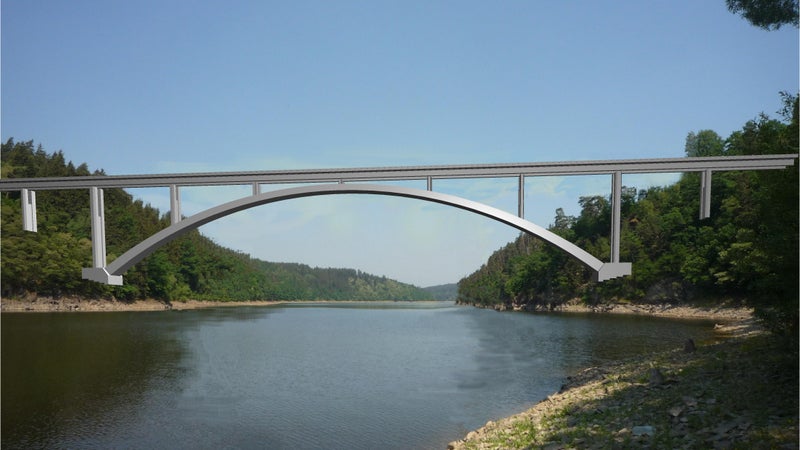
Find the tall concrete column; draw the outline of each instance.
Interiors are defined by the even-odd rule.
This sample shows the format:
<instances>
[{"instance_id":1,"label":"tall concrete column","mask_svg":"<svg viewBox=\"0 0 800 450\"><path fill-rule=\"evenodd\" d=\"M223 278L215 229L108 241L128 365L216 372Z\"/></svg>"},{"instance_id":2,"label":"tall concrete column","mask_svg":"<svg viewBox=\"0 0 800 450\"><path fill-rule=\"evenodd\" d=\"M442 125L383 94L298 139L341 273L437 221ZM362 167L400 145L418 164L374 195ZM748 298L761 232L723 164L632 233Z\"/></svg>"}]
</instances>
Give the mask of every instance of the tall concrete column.
<instances>
[{"instance_id":1,"label":"tall concrete column","mask_svg":"<svg viewBox=\"0 0 800 450\"><path fill-rule=\"evenodd\" d=\"M525 175L519 175L518 198L518 217L524 218L524 195Z\"/></svg>"},{"instance_id":2,"label":"tall concrete column","mask_svg":"<svg viewBox=\"0 0 800 450\"><path fill-rule=\"evenodd\" d=\"M36 209L36 195L35 191L23 188L21 191L22 218L23 230L33 232L38 232Z\"/></svg>"},{"instance_id":3,"label":"tall concrete column","mask_svg":"<svg viewBox=\"0 0 800 450\"><path fill-rule=\"evenodd\" d=\"M711 205L711 187L712 171L708 169L701 172L701 192L700 207L699 218L702 220L710 217Z\"/></svg>"},{"instance_id":4,"label":"tall concrete column","mask_svg":"<svg viewBox=\"0 0 800 450\"><path fill-rule=\"evenodd\" d=\"M90 205L92 246L93 268L82 268L82 278L111 285L122 285L123 281L121 275L113 275L108 272L107 268L104 211L104 197L102 189L95 187L90 187Z\"/></svg>"},{"instance_id":5,"label":"tall concrete column","mask_svg":"<svg viewBox=\"0 0 800 450\"><path fill-rule=\"evenodd\" d=\"M103 190L96 187L90 187L90 204L91 224L93 267L98 268L106 267L106 248L105 233L104 210L104 201Z\"/></svg>"},{"instance_id":6,"label":"tall concrete column","mask_svg":"<svg viewBox=\"0 0 800 450\"><path fill-rule=\"evenodd\" d=\"M617 171L612 174L612 198L611 231L611 263L620 263L621 213L621 200L622 176L621 172Z\"/></svg>"},{"instance_id":7,"label":"tall concrete column","mask_svg":"<svg viewBox=\"0 0 800 450\"><path fill-rule=\"evenodd\" d=\"M170 185L170 212L171 224L175 224L181 221L182 217L181 213L180 200L180 190L179 186L172 184L174 185Z\"/></svg>"}]
</instances>

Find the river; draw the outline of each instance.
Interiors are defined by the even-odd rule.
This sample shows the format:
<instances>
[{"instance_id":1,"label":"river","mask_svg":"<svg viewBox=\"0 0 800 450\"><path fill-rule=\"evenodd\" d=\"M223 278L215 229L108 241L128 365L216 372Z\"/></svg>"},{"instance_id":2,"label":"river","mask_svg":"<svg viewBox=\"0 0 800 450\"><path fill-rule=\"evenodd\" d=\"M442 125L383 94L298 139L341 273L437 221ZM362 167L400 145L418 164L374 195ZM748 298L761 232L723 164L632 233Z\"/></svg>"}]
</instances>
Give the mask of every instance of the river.
<instances>
[{"instance_id":1,"label":"river","mask_svg":"<svg viewBox=\"0 0 800 450\"><path fill-rule=\"evenodd\" d=\"M645 352L678 347L689 337L699 342L713 337L711 323L627 316L498 312L443 303L360 303L200 309L187 311L93 313L2 313L2 448L144 448L395 449L440 448L489 421L521 411L557 390L565 377L581 368Z\"/></svg>"}]
</instances>

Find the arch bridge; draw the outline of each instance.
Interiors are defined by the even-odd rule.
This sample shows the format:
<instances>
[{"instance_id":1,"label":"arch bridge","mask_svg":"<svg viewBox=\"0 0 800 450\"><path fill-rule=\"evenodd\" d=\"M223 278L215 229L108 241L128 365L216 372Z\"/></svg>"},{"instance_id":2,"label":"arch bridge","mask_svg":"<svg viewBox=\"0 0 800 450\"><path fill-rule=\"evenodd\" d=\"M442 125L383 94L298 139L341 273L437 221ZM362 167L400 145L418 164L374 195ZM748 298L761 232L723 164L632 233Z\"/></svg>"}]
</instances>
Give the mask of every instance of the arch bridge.
<instances>
[{"instance_id":1,"label":"arch bridge","mask_svg":"<svg viewBox=\"0 0 800 450\"><path fill-rule=\"evenodd\" d=\"M93 266L82 270L82 278L112 285L122 285L122 274L165 243L205 224L233 213L266 204L304 197L344 194L363 194L397 196L444 204L488 217L538 237L563 250L590 268L597 282L632 274L631 262L620 262L620 229L622 174L701 172L700 219L710 217L711 178L714 171L775 170L793 166L798 154L739 156L534 163L425 166L334 169L136 175L0 179L0 191L19 191L21 195L23 228L36 233L36 190L85 189L89 191ZM579 247L544 228L524 219L524 188L526 176L609 175L611 179L611 213L610 261L603 262ZM139 243L108 264L106 260L106 251L103 188L169 187L170 193L170 211L171 225ZM518 210L515 214L467 199L433 191L433 180L473 178L510 178L518 179ZM219 186L224 185L252 185L252 195L219 205L186 218L181 215L180 188L186 186ZM399 180L426 180L427 190L372 183ZM302 187L287 188L261 193L262 184L309 184Z\"/></svg>"}]
</instances>

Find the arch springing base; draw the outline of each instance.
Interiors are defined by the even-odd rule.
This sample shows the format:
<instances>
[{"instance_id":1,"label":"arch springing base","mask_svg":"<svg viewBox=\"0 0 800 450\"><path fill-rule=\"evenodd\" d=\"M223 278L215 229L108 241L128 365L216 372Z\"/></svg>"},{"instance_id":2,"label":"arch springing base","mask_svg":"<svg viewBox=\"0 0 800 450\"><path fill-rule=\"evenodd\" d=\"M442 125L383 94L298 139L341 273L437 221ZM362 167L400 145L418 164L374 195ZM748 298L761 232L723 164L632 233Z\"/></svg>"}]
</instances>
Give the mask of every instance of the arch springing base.
<instances>
[{"instance_id":1,"label":"arch springing base","mask_svg":"<svg viewBox=\"0 0 800 450\"><path fill-rule=\"evenodd\" d=\"M93 267L91 268L82 268L82 279L84 279L102 283L109 285L123 285L123 275L113 275L109 273L105 267Z\"/></svg>"}]
</instances>

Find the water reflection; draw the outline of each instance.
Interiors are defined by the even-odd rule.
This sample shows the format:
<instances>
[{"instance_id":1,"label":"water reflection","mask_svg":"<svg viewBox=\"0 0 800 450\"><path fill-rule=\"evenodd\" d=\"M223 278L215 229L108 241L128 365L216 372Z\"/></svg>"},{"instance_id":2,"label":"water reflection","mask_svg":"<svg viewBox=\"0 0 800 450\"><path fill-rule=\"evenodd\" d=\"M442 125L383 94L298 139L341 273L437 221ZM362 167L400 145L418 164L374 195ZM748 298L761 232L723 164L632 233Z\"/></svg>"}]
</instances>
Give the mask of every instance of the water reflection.
<instances>
[{"instance_id":1,"label":"water reflection","mask_svg":"<svg viewBox=\"0 0 800 450\"><path fill-rule=\"evenodd\" d=\"M191 310L174 310L169 313L177 316L170 319L182 321L180 324L181 330L185 330L187 326L192 327L202 326L209 324L228 322L232 321L246 323L259 321L270 315L281 314L285 311L283 305L278 304L274 305L254 306L224 306Z\"/></svg>"},{"instance_id":2,"label":"water reflection","mask_svg":"<svg viewBox=\"0 0 800 450\"><path fill-rule=\"evenodd\" d=\"M164 323L166 316L155 313L74 313L66 321L63 314L20 314L2 313L2 448L69 447L70 437L95 434L108 425L128 419L148 393L162 386L175 384L185 369L183 365L184 349L174 335L176 324Z\"/></svg>"}]
</instances>

